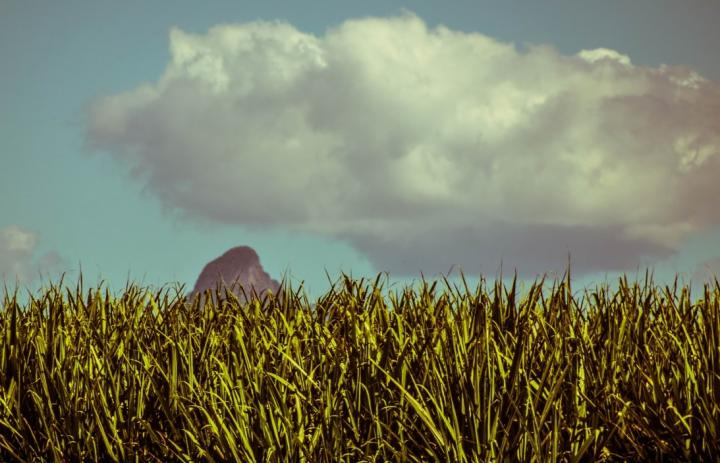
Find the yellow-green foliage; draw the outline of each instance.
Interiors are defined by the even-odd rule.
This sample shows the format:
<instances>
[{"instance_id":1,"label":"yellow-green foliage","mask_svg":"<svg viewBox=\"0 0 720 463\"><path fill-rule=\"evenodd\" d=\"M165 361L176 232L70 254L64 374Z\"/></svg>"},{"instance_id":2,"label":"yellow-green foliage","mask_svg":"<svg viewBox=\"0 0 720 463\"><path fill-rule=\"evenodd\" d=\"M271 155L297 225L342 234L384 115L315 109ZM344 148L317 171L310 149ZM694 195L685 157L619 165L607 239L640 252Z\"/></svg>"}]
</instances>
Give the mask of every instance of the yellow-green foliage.
<instances>
[{"instance_id":1,"label":"yellow-green foliage","mask_svg":"<svg viewBox=\"0 0 720 463\"><path fill-rule=\"evenodd\" d=\"M687 288L642 286L622 280L616 293L602 288L573 297L566 280L557 281L549 291L538 281L519 301L514 282L509 288L497 283L489 290L483 280L476 290L442 281L394 292L384 291L380 277L372 283L343 277L315 306L286 287L282 298L268 297L242 305L229 293L218 304L187 303L181 294L165 289L152 292L131 285L117 298L105 290L51 286L20 307L16 294L5 297L0 315L0 460L7 461L408 461L717 461L720 455L720 285L705 286L703 297L693 303Z\"/></svg>"}]
</instances>

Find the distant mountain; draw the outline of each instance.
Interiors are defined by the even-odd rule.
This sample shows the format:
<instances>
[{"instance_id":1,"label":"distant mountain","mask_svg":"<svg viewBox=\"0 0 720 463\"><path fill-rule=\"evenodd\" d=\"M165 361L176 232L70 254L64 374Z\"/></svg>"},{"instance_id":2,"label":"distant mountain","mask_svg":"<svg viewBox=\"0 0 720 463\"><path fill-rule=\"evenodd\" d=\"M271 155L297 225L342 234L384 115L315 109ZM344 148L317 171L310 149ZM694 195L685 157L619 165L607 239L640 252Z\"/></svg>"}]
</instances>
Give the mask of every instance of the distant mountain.
<instances>
[{"instance_id":1,"label":"distant mountain","mask_svg":"<svg viewBox=\"0 0 720 463\"><path fill-rule=\"evenodd\" d=\"M209 289L213 292L219 283L228 287L242 302L246 302L239 287L244 289L245 294L250 298L253 287L259 296L269 290L277 295L281 285L267 274L261 265L258 255L250 246L238 246L229 250L219 257L206 264L199 276L193 290L187 297L192 300L197 295Z\"/></svg>"}]
</instances>

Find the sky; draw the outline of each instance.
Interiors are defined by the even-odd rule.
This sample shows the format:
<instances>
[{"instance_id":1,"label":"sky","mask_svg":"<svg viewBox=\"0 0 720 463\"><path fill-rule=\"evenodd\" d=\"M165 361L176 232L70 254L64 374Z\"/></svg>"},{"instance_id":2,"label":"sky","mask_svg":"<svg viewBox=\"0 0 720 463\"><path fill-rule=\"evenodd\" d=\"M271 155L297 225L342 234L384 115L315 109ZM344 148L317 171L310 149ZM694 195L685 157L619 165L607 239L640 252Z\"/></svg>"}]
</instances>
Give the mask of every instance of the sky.
<instances>
[{"instance_id":1,"label":"sky","mask_svg":"<svg viewBox=\"0 0 720 463\"><path fill-rule=\"evenodd\" d=\"M204 264L236 245L255 248L266 271L319 297L343 271L357 278L386 273L399 284L463 271L470 281L514 273L529 281L544 273L561 276L569 260L577 284L595 284L626 273L632 278L650 269L660 284L678 275L697 284L720 270L720 58L718 54L720 3L710 0L560 1L354 2L26 1L0 0L0 277L34 289L64 273L66 283L82 279L120 289L129 281L156 287L177 281L191 288Z\"/></svg>"}]
</instances>

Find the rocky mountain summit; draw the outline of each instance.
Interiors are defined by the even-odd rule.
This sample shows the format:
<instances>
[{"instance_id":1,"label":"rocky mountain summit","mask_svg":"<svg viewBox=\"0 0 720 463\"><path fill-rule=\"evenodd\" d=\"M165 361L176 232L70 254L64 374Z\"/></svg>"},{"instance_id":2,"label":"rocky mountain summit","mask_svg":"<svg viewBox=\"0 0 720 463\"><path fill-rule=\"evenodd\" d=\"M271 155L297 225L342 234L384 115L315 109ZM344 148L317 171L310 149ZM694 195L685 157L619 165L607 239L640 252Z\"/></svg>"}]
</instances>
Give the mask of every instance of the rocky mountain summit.
<instances>
[{"instance_id":1,"label":"rocky mountain summit","mask_svg":"<svg viewBox=\"0 0 720 463\"><path fill-rule=\"evenodd\" d=\"M205 290L209 289L213 292L219 283L235 293L241 302L245 302L240 286L244 289L245 294L250 298L253 290L261 297L268 289L277 295L281 285L267 274L261 265L258 255L250 246L238 246L229 250L219 257L206 264L199 276L193 290L187 297L192 300L198 294L202 295Z\"/></svg>"}]
</instances>

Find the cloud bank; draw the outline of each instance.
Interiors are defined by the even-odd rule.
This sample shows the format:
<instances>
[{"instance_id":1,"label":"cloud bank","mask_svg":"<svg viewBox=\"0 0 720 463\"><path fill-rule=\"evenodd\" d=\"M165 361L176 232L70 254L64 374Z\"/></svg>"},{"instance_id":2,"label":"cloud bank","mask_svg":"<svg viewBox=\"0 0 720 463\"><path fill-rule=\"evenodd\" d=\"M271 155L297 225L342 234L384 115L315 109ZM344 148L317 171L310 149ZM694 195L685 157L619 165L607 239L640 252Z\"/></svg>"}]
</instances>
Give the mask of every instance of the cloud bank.
<instances>
[{"instance_id":1,"label":"cloud bank","mask_svg":"<svg viewBox=\"0 0 720 463\"><path fill-rule=\"evenodd\" d=\"M398 17L349 20L317 38L280 21L216 26L205 35L193 35L174 28L170 33L171 62L156 82L96 100L90 107L87 130L89 146L118 158L169 208L193 217L254 227L269 226L314 233L347 242L367 256L378 269L402 276L446 271L454 263L469 273L494 271L502 258L506 269L516 265L523 275L563 268L570 252L576 272L636 268L641 258L658 259L672 254L690 234L719 223L720 167L720 86L683 67L635 67L629 57L610 49L585 50L569 57L546 45L518 47L480 34L454 31L444 27L428 28L422 20L410 13Z\"/></svg>"},{"instance_id":2,"label":"cloud bank","mask_svg":"<svg viewBox=\"0 0 720 463\"><path fill-rule=\"evenodd\" d=\"M0 279L10 285L15 283L24 284L29 284L42 274L57 271L63 264L63 260L56 252L52 251L36 257L37 252L38 236L34 233L15 225L11 225L0 229Z\"/></svg>"}]
</instances>

